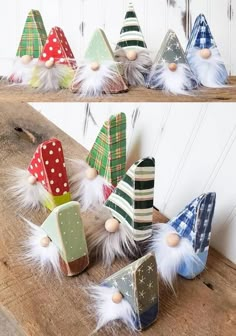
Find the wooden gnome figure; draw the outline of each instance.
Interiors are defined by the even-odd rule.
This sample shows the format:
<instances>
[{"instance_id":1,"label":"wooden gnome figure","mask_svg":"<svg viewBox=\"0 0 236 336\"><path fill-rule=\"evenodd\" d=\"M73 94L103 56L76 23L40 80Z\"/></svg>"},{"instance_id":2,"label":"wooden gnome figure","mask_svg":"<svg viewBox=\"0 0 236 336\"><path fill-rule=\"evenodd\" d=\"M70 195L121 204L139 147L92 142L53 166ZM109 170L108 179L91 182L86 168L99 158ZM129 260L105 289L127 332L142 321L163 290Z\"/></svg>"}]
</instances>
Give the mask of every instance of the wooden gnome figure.
<instances>
[{"instance_id":1,"label":"wooden gnome figure","mask_svg":"<svg viewBox=\"0 0 236 336\"><path fill-rule=\"evenodd\" d=\"M91 210L101 206L125 174L126 164L126 117L125 113L121 113L110 117L103 125L86 159L86 162L81 160L70 160L71 168L70 187L73 199L80 202L82 211Z\"/></svg>"},{"instance_id":2,"label":"wooden gnome figure","mask_svg":"<svg viewBox=\"0 0 236 336\"><path fill-rule=\"evenodd\" d=\"M95 227L88 239L89 251L97 257L100 257L106 266L110 266L117 257L137 256L138 252L138 243L146 240L151 237L152 233L153 207L154 180L155 178L155 162L153 158L145 158L136 162L131 166L117 186L106 201L99 214L98 211Z\"/></svg>"},{"instance_id":3,"label":"wooden gnome figure","mask_svg":"<svg viewBox=\"0 0 236 336\"><path fill-rule=\"evenodd\" d=\"M193 73L190 68L182 47L175 33L171 30L169 30L166 35L164 39L160 49L157 55L153 66L149 76L148 83L149 88L154 89L159 89L163 90L167 93L178 94L188 94L193 89L197 87L197 81Z\"/></svg>"},{"instance_id":4,"label":"wooden gnome figure","mask_svg":"<svg viewBox=\"0 0 236 336\"><path fill-rule=\"evenodd\" d=\"M72 80L74 76L74 70L76 67L76 62L74 56L67 40L64 33L61 28L57 27L53 27L50 32L47 39L46 43L40 55L38 63L34 66L33 76L31 80L31 86L39 90L44 92L51 91L56 91L65 88L69 88Z\"/></svg>"},{"instance_id":5,"label":"wooden gnome figure","mask_svg":"<svg viewBox=\"0 0 236 336\"><path fill-rule=\"evenodd\" d=\"M14 63L13 68L11 73L8 77L8 81L12 83L23 85L29 85L31 79L33 68L37 61L44 46L46 42L47 36L43 21L40 12L37 10L31 10L28 15L26 21L21 38L17 51L16 55L17 57Z\"/></svg>"},{"instance_id":6,"label":"wooden gnome figure","mask_svg":"<svg viewBox=\"0 0 236 336\"><path fill-rule=\"evenodd\" d=\"M106 36L102 29L97 29L94 33L85 53L84 61L78 68L75 74L71 87L72 91L83 97L92 96L97 97L106 94L120 93L128 90L128 89L123 79L119 64L115 60L115 58Z\"/></svg>"},{"instance_id":7,"label":"wooden gnome figure","mask_svg":"<svg viewBox=\"0 0 236 336\"><path fill-rule=\"evenodd\" d=\"M221 87L225 86L228 80L228 74L221 56L211 32L210 28L204 15L200 14L196 19L195 23L192 30L188 44L186 50L186 56L192 70L195 74L199 81L201 85L214 88Z\"/></svg>"},{"instance_id":8,"label":"wooden gnome figure","mask_svg":"<svg viewBox=\"0 0 236 336\"><path fill-rule=\"evenodd\" d=\"M11 187L8 189L12 196L17 202L19 208L31 210L38 209L42 206L46 207L51 210L57 206L65 203L71 200L67 175L64 159L63 151L61 142L54 138L46 141L39 145L29 165L27 170L16 168L11 171Z\"/></svg>"},{"instance_id":9,"label":"wooden gnome figure","mask_svg":"<svg viewBox=\"0 0 236 336\"><path fill-rule=\"evenodd\" d=\"M127 83L131 86L145 86L146 82L147 75L149 74L152 64L152 62L139 24L132 2L129 2L128 9L126 13L123 26L120 33L120 38L117 44L117 47L115 52L116 60L123 65L123 76Z\"/></svg>"},{"instance_id":10,"label":"wooden gnome figure","mask_svg":"<svg viewBox=\"0 0 236 336\"><path fill-rule=\"evenodd\" d=\"M174 218L170 220L167 224L157 224L153 225L153 235L151 239L150 251L154 251L158 262L158 268L160 275L165 282L172 287L174 278L178 274L188 279L192 279L202 272L206 265L211 231L211 227L215 206L215 202L216 196L214 192L201 195L195 199L181 212Z\"/></svg>"},{"instance_id":11,"label":"wooden gnome figure","mask_svg":"<svg viewBox=\"0 0 236 336\"><path fill-rule=\"evenodd\" d=\"M133 331L140 331L147 328L155 322L157 318L159 309L159 299L158 286L157 267L155 258L150 252L147 255L139 259L112 275L99 285L93 286L89 289L89 294L91 298L93 306L95 309L95 314L97 321L96 332L102 328L115 328L116 325L111 324L118 321L125 323L124 324Z\"/></svg>"},{"instance_id":12,"label":"wooden gnome figure","mask_svg":"<svg viewBox=\"0 0 236 336\"><path fill-rule=\"evenodd\" d=\"M79 274L88 266L89 262L87 246L83 225L80 214L80 208L78 202L71 201L55 208L53 210L41 226L37 226L31 222L26 220L30 230L28 236L28 238L25 242L25 259L41 269L43 273L53 271L59 276L63 274L67 276L71 276Z\"/></svg>"}]
</instances>

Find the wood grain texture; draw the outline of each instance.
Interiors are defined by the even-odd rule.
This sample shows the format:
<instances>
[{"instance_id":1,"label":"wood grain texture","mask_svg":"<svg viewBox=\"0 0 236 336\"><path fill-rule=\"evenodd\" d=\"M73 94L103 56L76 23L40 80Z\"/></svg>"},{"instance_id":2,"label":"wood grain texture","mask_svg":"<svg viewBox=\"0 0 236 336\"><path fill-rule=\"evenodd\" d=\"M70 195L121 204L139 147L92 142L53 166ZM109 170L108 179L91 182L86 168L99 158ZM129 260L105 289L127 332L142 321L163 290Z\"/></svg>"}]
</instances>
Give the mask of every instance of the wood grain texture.
<instances>
[{"instance_id":1,"label":"wood grain texture","mask_svg":"<svg viewBox=\"0 0 236 336\"><path fill-rule=\"evenodd\" d=\"M53 274L48 276L41 274L31 265L25 264L21 257L21 243L24 239L26 231L25 225L19 218L10 204L7 196L4 192L6 186L4 174L9 166L26 167L38 143L52 136L57 137L62 141L65 157L74 157L85 158L86 150L38 113L27 105L16 103L0 103L0 159L1 165L0 206L0 302L3 309L9 311L27 336L88 336L95 326L93 306L90 310L88 298L83 288L91 282L98 283L128 263L124 261L116 262L109 271L105 270L100 263L91 263L88 269L79 276L70 278L64 277L60 282ZM176 296L162 284L160 284L160 313L158 321L150 328L141 334L147 336L157 335L162 336L170 335L177 336L232 336L235 330L236 318L235 290L236 276L235 265L211 249L206 272L194 280L186 280L179 278L176 285ZM36 144L21 136L15 131L14 127L21 127L30 131L36 138ZM41 223L48 215L44 212L37 214L28 214L27 217L37 223ZM155 221L164 221L168 220L156 211L155 216ZM120 335L129 335L127 331L119 324L118 331ZM86 226L90 223L91 218L83 216ZM111 335L109 331L102 331L96 335ZM6 331L1 335L7 335Z\"/></svg>"},{"instance_id":2,"label":"wood grain texture","mask_svg":"<svg viewBox=\"0 0 236 336\"><path fill-rule=\"evenodd\" d=\"M29 88L23 88L6 85L6 83L0 81L0 102L5 101L34 102L225 102L236 102L236 77L230 77L230 86L220 89L215 89L203 88L194 92L194 95L168 95L160 90L154 90L143 88L132 88L126 93L109 95L98 98L80 98L68 90L63 90L56 92L44 93L40 93L33 89Z\"/></svg>"}]
</instances>

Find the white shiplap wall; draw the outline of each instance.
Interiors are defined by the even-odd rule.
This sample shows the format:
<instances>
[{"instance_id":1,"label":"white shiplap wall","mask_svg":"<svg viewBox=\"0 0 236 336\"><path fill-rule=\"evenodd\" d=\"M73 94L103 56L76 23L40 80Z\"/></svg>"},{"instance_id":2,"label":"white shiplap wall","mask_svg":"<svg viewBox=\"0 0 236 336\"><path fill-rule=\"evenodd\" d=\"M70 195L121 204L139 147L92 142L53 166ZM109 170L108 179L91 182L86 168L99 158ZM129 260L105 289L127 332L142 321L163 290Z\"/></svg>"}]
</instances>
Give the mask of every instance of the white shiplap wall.
<instances>
[{"instance_id":1,"label":"white shiplap wall","mask_svg":"<svg viewBox=\"0 0 236 336\"><path fill-rule=\"evenodd\" d=\"M129 0L118 0L114 1L108 0L8 0L6 1L0 0L0 76L8 73L15 55L27 14L30 9L39 9L42 15L47 32L55 25L60 26L64 31L75 55L79 59L83 57L85 48L94 30L98 27L102 27L105 31L112 46L115 47L123 21L124 16ZM231 74L236 74L236 45L235 41L236 31L236 0L141 0L133 0L134 5L148 46L153 57L157 52L168 28L174 29L178 35L184 48L186 45L187 37L193 23L197 15L202 12L206 15L219 48L226 64L227 68ZM182 22L182 14L185 13L187 19L185 23Z\"/></svg>"},{"instance_id":2,"label":"white shiplap wall","mask_svg":"<svg viewBox=\"0 0 236 336\"><path fill-rule=\"evenodd\" d=\"M92 117L88 117L88 126L84 134L84 126L86 115L84 103L53 103L49 104L33 103L32 106L41 112L49 119L87 148L90 149L103 123L110 115L120 112L125 112L127 116L127 138L128 166L141 157L154 156L156 160L156 180L154 205L166 215L170 217L175 215L190 201L201 193L209 191L217 191L217 203L213 226L212 245L231 260L236 262L236 249L235 245L236 229L236 109L235 104L223 103L212 103L208 104L202 103L144 103L139 105L131 103L94 103L89 105Z\"/></svg>"}]
</instances>

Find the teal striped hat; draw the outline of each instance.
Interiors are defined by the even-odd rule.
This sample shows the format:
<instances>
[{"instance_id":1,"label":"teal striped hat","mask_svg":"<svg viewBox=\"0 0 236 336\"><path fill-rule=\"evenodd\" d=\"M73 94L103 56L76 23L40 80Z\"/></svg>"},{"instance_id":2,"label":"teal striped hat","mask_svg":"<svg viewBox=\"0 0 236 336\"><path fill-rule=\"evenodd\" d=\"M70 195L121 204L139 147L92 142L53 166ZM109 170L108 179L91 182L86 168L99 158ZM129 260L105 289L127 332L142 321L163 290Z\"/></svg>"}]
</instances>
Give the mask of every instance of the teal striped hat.
<instances>
[{"instance_id":1,"label":"teal striped hat","mask_svg":"<svg viewBox=\"0 0 236 336\"><path fill-rule=\"evenodd\" d=\"M130 230L135 240L140 241L144 240L150 237L152 233L153 203L155 171L155 159L147 157L134 163L126 173L122 180L118 184L116 188L109 197L105 203L105 205L111 212L114 218L115 218L122 224L127 226Z\"/></svg>"},{"instance_id":2,"label":"teal striped hat","mask_svg":"<svg viewBox=\"0 0 236 336\"><path fill-rule=\"evenodd\" d=\"M132 2L129 2L128 9L126 13L124 21L123 26L120 33L120 38L117 44L117 48L133 49L142 48L147 48L144 38L135 12L134 9Z\"/></svg>"}]
</instances>

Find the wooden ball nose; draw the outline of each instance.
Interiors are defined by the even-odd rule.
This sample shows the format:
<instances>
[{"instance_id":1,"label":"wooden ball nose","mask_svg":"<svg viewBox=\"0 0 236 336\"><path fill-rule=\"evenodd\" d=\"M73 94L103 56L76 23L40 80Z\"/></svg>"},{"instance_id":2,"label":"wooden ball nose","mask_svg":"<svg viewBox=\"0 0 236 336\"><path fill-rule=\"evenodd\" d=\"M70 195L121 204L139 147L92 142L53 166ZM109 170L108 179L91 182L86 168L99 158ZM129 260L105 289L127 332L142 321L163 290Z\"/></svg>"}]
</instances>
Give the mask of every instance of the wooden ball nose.
<instances>
[{"instance_id":1,"label":"wooden ball nose","mask_svg":"<svg viewBox=\"0 0 236 336\"><path fill-rule=\"evenodd\" d=\"M170 63L168 67L170 71L174 71L173 72L177 70L177 64L175 63Z\"/></svg>"},{"instance_id":2,"label":"wooden ball nose","mask_svg":"<svg viewBox=\"0 0 236 336\"><path fill-rule=\"evenodd\" d=\"M33 57L29 55L25 55L21 57L21 62L24 64L28 64L32 61Z\"/></svg>"},{"instance_id":3,"label":"wooden ball nose","mask_svg":"<svg viewBox=\"0 0 236 336\"><path fill-rule=\"evenodd\" d=\"M45 67L49 69L53 67L54 65L54 59L52 58L48 60L45 62Z\"/></svg>"},{"instance_id":4,"label":"wooden ball nose","mask_svg":"<svg viewBox=\"0 0 236 336\"><path fill-rule=\"evenodd\" d=\"M91 62L90 68L91 66L91 70L96 71L98 71L100 67L100 64L97 62L93 62L92 64Z\"/></svg>"},{"instance_id":5,"label":"wooden ball nose","mask_svg":"<svg viewBox=\"0 0 236 336\"><path fill-rule=\"evenodd\" d=\"M206 48L205 49L201 49L200 52L200 56L205 59L207 59L211 57L211 50Z\"/></svg>"},{"instance_id":6,"label":"wooden ball nose","mask_svg":"<svg viewBox=\"0 0 236 336\"><path fill-rule=\"evenodd\" d=\"M181 239L179 235L175 233L170 233L166 238L167 245L170 247L175 247L179 244Z\"/></svg>"},{"instance_id":7,"label":"wooden ball nose","mask_svg":"<svg viewBox=\"0 0 236 336\"><path fill-rule=\"evenodd\" d=\"M92 180L96 178L98 174L97 170L95 168L91 168L91 167L87 169L85 173L87 179Z\"/></svg>"},{"instance_id":8,"label":"wooden ball nose","mask_svg":"<svg viewBox=\"0 0 236 336\"><path fill-rule=\"evenodd\" d=\"M40 241L40 245L43 247L48 247L51 241L49 237L47 236L43 237Z\"/></svg>"},{"instance_id":9,"label":"wooden ball nose","mask_svg":"<svg viewBox=\"0 0 236 336\"><path fill-rule=\"evenodd\" d=\"M123 297L121 293L120 292L118 292L114 294L113 293L112 300L115 304L118 304L122 301Z\"/></svg>"},{"instance_id":10,"label":"wooden ball nose","mask_svg":"<svg viewBox=\"0 0 236 336\"><path fill-rule=\"evenodd\" d=\"M126 57L131 61L133 61L137 59L137 52L135 50L131 50L126 53Z\"/></svg>"},{"instance_id":11,"label":"wooden ball nose","mask_svg":"<svg viewBox=\"0 0 236 336\"><path fill-rule=\"evenodd\" d=\"M32 185L36 184L37 180L38 179L34 176L32 175L28 177L28 182Z\"/></svg>"},{"instance_id":12,"label":"wooden ball nose","mask_svg":"<svg viewBox=\"0 0 236 336\"><path fill-rule=\"evenodd\" d=\"M120 224L118 220L114 218L112 218L108 219L105 223L105 228L108 232L113 233L117 231L118 231L119 227Z\"/></svg>"}]
</instances>

